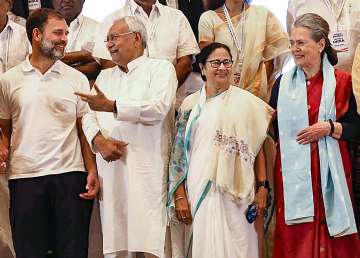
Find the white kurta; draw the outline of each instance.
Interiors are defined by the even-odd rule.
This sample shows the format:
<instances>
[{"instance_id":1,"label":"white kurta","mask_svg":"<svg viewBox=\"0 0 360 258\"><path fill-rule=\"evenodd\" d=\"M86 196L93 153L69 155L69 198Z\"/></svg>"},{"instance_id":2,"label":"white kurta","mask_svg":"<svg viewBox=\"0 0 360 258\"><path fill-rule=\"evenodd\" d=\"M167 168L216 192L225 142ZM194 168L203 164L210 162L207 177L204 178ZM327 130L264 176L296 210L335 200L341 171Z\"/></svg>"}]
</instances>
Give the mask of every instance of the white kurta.
<instances>
[{"instance_id":1,"label":"white kurta","mask_svg":"<svg viewBox=\"0 0 360 258\"><path fill-rule=\"evenodd\" d=\"M257 236L255 231L254 224L249 224L244 216L248 203L235 202L229 194L220 192L212 186L194 217L193 226L193 235L192 258L258 258ZM194 215L194 209L208 181L208 174L200 173L206 170L214 137L216 118L223 102L223 98L226 93L223 93L213 98L209 99L203 108L200 116L193 128L192 136L190 140L190 159L187 182L188 197L192 212Z\"/></svg>"},{"instance_id":2,"label":"white kurta","mask_svg":"<svg viewBox=\"0 0 360 258\"><path fill-rule=\"evenodd\" d=\"M175 69L169 61L151 59L143 56L128 64L129 73L125 73L117 67L101 71L96 83L109 99L116 99L118 112L117 121L111 113L98 112L85 115L83 122L85 135L90 143L100 128L105 137L111 137L128 143L126 156L119 161L107 163L97 153L97 161L101 187L100 205L102 224L104 253L112 253L125 250L132 252L147 252L160 257L164 257L164 245L167 220L166 209L167 175L171 136L171 128L170 124L174 118L173 108L177 84Z\"/></svg>"},{"instance_id":3,"label":"white kurta","mask_svg":"<svg viewBox=\"0 0 360 258\"><path fill-rule=\"evenodd\" d=\"M72 21L69 27L68 42L66 48L66 52L71 52L75 51L86 50L92 53L93 51L98 23L94 20L81 14L77 18Z\"/></svg>"}]
</instances>

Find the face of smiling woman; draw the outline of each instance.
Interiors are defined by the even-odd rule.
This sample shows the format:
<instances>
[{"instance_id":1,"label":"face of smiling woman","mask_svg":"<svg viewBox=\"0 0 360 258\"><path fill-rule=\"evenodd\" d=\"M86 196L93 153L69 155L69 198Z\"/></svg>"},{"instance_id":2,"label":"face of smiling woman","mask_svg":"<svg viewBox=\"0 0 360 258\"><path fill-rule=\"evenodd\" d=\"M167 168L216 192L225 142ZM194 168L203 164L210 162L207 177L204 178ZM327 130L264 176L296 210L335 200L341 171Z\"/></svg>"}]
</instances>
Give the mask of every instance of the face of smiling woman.
<instances>
[{"instance_id":1,"label":"face of smiling woman","mask_svg":"<svg viewBox=\"0 0 360 258\"><path fill-rule=\"evenodd\" d=\"M322 39L318 42L314 41L311 37L311 30L304 27L293 27L291 31L290 39L291 51L294 58L294 62L303 69L310 69L314 67L319 66L321 62L321 53L324 49L325 43L324 39Z\"/></svg>"},{"instance_id":2,"label":"face of smiling woman","mask_svg":"<svg viewBox=\"0 0 360 258\"><path fill-rule=\"evenodd\" d=\"M201 69L202 73L206 78L208 86L213 86L217 88L221 88L225 89L229 87L230 84L231 72L232 71L231 66L227 68L225 64L224 66L224 61L229 60L231 61L231 57L227 50L223 48L217 48L209 55L205 64L206 65L201 65ZM221 63L219 67L214 67L214 61L220 61Z\"/></svg>"}]
</instances>

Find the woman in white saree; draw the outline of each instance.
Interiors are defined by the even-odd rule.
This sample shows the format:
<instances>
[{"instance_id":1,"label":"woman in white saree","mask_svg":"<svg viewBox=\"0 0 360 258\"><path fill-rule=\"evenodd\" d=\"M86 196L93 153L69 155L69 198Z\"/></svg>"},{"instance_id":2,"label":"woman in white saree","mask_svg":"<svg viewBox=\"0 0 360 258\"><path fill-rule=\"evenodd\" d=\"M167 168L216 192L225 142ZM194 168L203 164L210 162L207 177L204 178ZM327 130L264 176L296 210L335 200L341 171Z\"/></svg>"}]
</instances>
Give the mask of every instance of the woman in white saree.
<instances>
[{"instance_id":1,"label":"woman in white saree","mask_svg":"<svg viewBox=\"0 0 360 258\"><path fill-rule=\"evenodd\" d=\"M240 258L258 258L257 236L253 224L248 222L245 215L248 205L254 202L257 207L258 214L262 214L265 207L268 183L266 179L265 161L262 146L267 134L268 126L271 120L273 111L265 102L244 90L230 85L233 61L228 47L220 43L213 43L203 49L200 55L200 66L202 75L206 83L201 90L187 97L180 108L177 124L177 133L171 160L169 179L170 184L168 203L170 214L175 210L176 219L186 224L192 224L192 245L189 244L188 255L197 258ZM255 184L256 180L258 185L255 196Z\"/></svg>"}]
</instances>

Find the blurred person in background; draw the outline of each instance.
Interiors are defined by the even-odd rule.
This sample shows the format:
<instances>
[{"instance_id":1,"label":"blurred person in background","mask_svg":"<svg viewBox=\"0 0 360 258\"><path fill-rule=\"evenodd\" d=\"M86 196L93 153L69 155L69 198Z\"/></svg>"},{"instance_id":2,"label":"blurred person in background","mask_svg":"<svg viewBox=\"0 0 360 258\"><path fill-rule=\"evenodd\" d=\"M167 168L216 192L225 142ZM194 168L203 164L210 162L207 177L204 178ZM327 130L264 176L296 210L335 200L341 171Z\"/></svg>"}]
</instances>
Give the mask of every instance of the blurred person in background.
<instances>
[{"instance_id":1,"label":"blurred person in background","mask_svg":"<svg viewBox=\"0 0 360 258\"><path fill-rule=\"evenodd\" d=\"M68 42L67 45L65 55L62 59L63 62L71 66L86 75L90 81L94 81L99 73L101 68L92 56L92 52L94 47L97 27L98 23L94 20L81 14L85 0L52 0L51 3L54 9L63 15L69 28Z\"/></svg>"}]
</instances>

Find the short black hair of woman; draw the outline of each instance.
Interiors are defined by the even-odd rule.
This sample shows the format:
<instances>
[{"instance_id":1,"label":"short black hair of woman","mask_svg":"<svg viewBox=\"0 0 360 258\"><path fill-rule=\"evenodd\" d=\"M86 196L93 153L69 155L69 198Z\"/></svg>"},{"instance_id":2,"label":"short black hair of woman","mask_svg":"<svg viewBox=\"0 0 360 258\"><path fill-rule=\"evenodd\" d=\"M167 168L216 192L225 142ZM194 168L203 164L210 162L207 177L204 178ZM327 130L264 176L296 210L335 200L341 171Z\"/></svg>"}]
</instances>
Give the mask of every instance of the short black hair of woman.
<instances>
[{"instance_id":1,"label":"short black hair of woman","mask_svg":"<svg viewBox=\"0 0 360 258\"><path fill-rule=\"evenodd\" d=\"M212 43L203 48L199 54L197 55L198 63L204 65L205 67L206 62L208 59L209 55L210 55L217 49L225 49L228 53L229 54L231 59L232 59L232 57L230 49L227 45L221 43L215 42L213 43ZM206 81L206 77L202 75L201 74L201 78L205 81Z\"/></svg>"}]
</instances>

